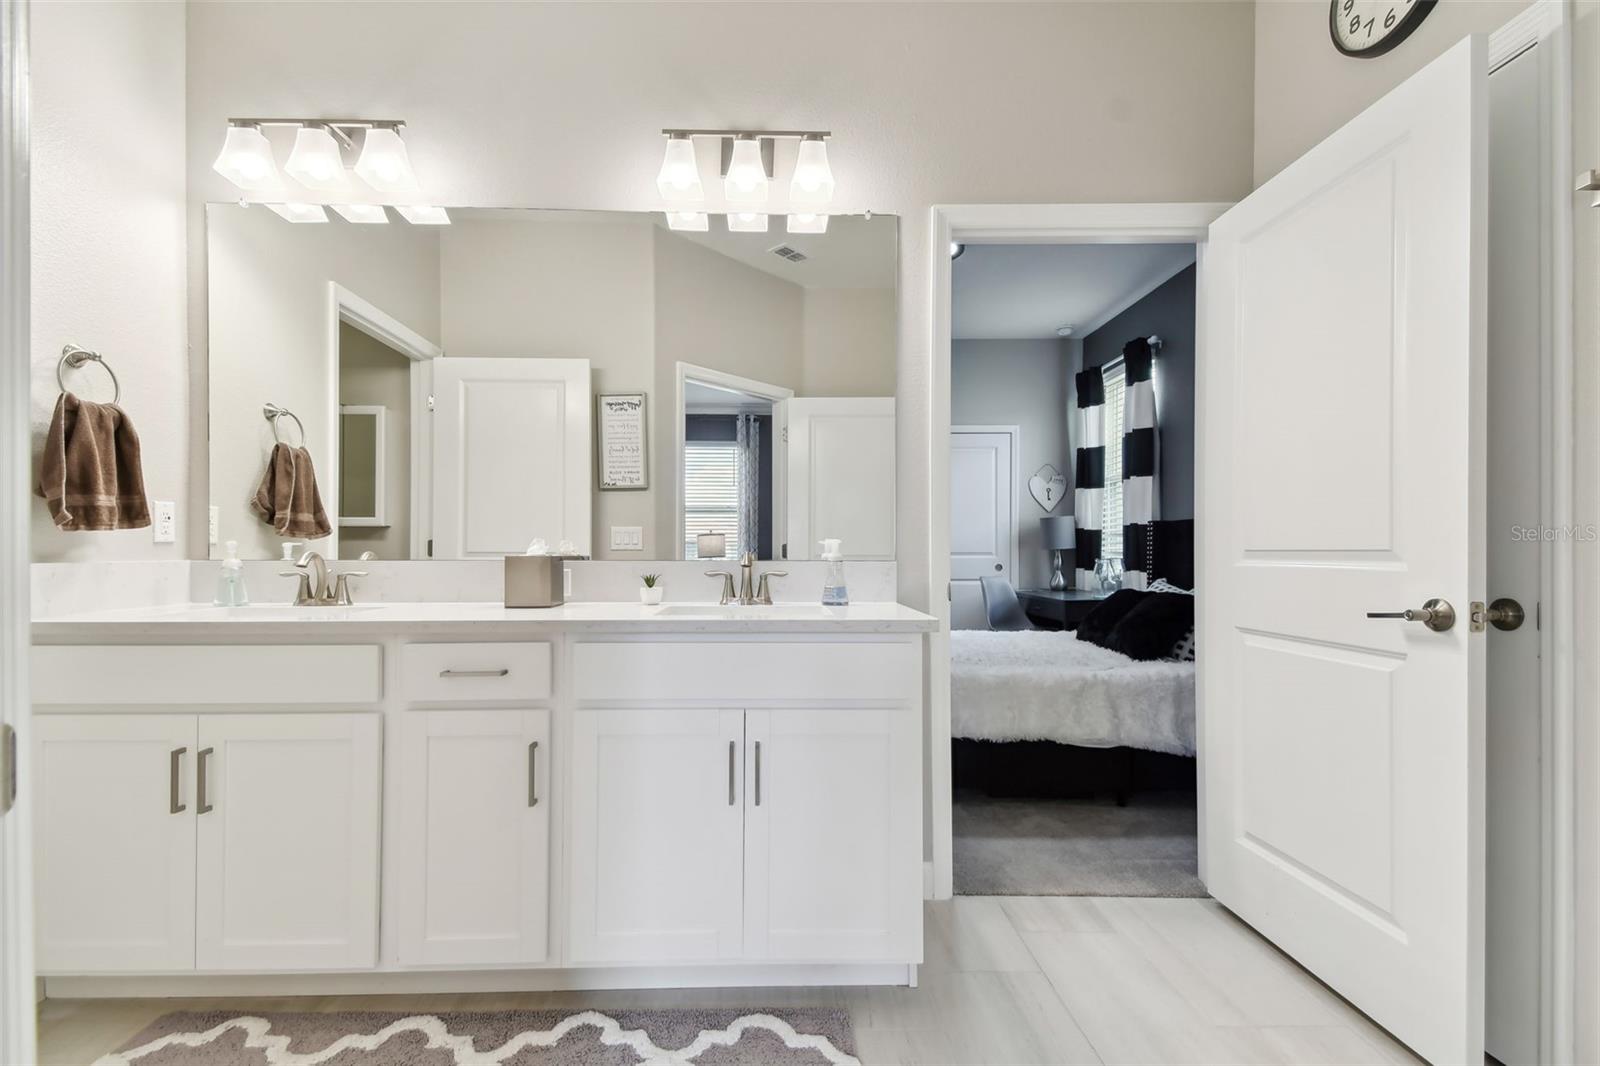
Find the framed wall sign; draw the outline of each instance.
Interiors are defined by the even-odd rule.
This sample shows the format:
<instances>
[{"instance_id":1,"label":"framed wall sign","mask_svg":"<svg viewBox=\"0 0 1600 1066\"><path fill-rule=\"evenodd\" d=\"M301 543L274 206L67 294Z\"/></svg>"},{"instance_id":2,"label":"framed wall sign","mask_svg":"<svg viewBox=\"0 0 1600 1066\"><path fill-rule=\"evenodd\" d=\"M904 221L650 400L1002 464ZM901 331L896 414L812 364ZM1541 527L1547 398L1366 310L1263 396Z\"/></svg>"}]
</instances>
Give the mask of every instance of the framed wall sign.
<instances>
[{"instance_id":1,"label":"framed wall sign","mask_svg":"<svg viewBox=\"0 0 1600 1066\"><path fill-rule=\"evenodd\" d=\"M646 433L646 393L605 393L597 396L598 471L600 491L648 490L648 445Z\"/></svg>"}]
</instances>

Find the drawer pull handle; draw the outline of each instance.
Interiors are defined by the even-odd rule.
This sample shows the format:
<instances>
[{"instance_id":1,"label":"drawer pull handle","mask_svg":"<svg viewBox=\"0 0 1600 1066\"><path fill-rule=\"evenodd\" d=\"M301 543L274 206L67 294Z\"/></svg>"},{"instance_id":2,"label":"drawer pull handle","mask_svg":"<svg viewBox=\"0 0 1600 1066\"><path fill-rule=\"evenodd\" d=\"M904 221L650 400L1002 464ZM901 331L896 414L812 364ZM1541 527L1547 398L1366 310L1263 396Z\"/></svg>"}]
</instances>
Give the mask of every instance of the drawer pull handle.
<instances>
[{"instance_id":1,"label":"drawer pull handle","mask_svg":"<svg viewBox=\"0 0 1600 1066\"><path fill-rule=\"evenodd\" d=\"M728 805L733 807L736 803L735 778L736 741L730 740L728 744Z\"/></svg>"},{"instance_id":2,"label":"drawer pull handle","mask_svg":"<svg viewBox=\"0 0 1600 1066\"><path fill-rule=\"evenodd\" d=\"M536 806L538 802L536 783L536 757L539 743L536 739L528 744L528 791L527 806L531 808Z\"/></svg>"},{"instance_id":3,"label":"drawer pull handle","mask_svg":"<svg viewBox=\"0 0 1600 1066\"><path fill-rule=\"evenodd\" d=\"M213 747L207 747L200 750L197 754L197 814L201 815L211 812L214 808L208 801L208 790L207 773L209 762L209 758L213 753Z\"/></svg>"},{"instance_id":4,"label":"drawer pull handle","mask_svg":"<svg viewBox=\"0 0 1600 1066\"><path fill-rule=\"evenodd\" d=\"M187 747L179 747L171 751L169 755L169 814L181 814L187 809L187 805L181 802L181 787L180 782L181 762L183 755L187 753Z\"/></svg>"},{"instance_id":5,"label":"drawer pull handle","mask_svg":"<svg viewBox=\"0 0 1600 1066\"><path fill-rule=\"evenodd\" d=\"M755 741L754 746L754 805L757 807L761 806L762 800L761 781L761 758L762 746L760 741Z\"/></svg>"},{"instance_id":6,"label":"drawer pull handle","mask_svg":"<svg viewBox=\"0 0 1600 1066\"><path fill-rule=\"evenodd\" d=\"M439 678L480 678L503 677L508 676L510 668L471 670L447 669L439 671Z\"/></svg>"}]
</instances>

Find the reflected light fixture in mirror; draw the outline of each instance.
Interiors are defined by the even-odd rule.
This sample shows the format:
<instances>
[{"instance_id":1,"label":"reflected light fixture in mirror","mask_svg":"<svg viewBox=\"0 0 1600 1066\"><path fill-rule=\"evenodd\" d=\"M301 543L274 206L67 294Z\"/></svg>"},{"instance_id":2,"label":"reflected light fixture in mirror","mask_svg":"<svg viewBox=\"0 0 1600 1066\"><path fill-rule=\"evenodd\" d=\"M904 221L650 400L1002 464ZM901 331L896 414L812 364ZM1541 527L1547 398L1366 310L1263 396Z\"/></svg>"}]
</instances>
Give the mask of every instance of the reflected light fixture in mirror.
<instances>
[{"instance_id":1,"label":"reflected light fixture in mirror","mask_svg":"<svg viewBox=\"0 0 1600 1066\"><path fill-rule=\"evenodd\" d=\"M397 191L414 188L416 184L405 145L396 128L375 126L366 131L358 160L354 168L357 175L370 186L379 191Z\"/></svg>"},{"instance_id":2,"label":"reflected light fixture in mirror","mask_svg":"<svg viewBox=\"0 0 1600 1066\"><path fill-rule=\"evenodd\" d=\"M709 221L708 216L704 211L690 210L670 210L665 213L670 230L692 232L709 232Z\"/></svg>"},{"instance_id":3,"label":"reflected light fixture in mirror","mask_svg":"<svg viewBox=\"0 0 1600 1066\"><path fill-rule=\"evenodd\" d=\"M744 134L734 140L731 157L724 180L725 197L731 204L764 204L768 196L769 182L759 140L754 135Z\"/></svg>"},{"instance_id":4,"label":"reflected light fixture in mirror","mask_svg":"<svg viewBox=\"0 0 1600 1066\"><path fill-rule=\"evenodd\" d=\"M224 145L212 168L235 185L248 191L274 187L281 182L274 159L270 143L258 126L229 125Z\"/></svg>"},{"instance_id":5,"label":"reflected light fixture in mirror","mask_svg":"<svg viewBox=\"0 0 1600 1066\"><path fill-rule=\"evenodd\" d=\"M395 210L410 223L422 225L450 225L450 217L444 208L428 205L395 205Z\"/></svg>"},{"instance_id":6,"label":"reflected light fixture in mirror","mask_svg":"<svg viewBox=\"0 0 1600 1066\"><path fill-rule=\"evenodd\" d=\"M329 221L325 210L321 205L293 202L291 203L268 203L264 205L273 212L291 223L325 223Z\"/></svg>"},{"instance_id":7,"label":"reflected light fixture in mirror","mask_svg":"<svg viewBox=\"0 0 1600 1066\"><path fill-rule=\"evenodd\" d=\"M801 212L789 214L787 218L787 232L795 234L821 234L827 232L828 218L827 214Z\"/></svg>"},{"instance_id":8,"label":"reflected light fixture in mirror","mask_svg":"<svg viewBox=\"0 0 1600 1066\"><path fill-rule=\"evenodd\" d=\"M693 203L703 199L703 188L700 181L693 142L687 134L673 134L668 136L663 164L658 174L657 187L662 198L669 204Z\"/></svg>"},{"instance_id":9,"label":"reflected light fixture in mirror","mask_svg":"<svg viewBox=\"0 0 1600 1066\"><path fill-rule=\"evenodd\" d=\"M285 171L302 184L312 189L325 190L341 188L344 177L343 163L338 143L326 127L318 126L304 126L297 131L293 148L285 166Z\"/></svg>"},{"instance_id":10,"label":"reflected light fixture in mirror","mask_svg":"<svg viewBox=\"0 0 1600 1066\"><path fill-rule=\"evenodd\" d=\"M765 233L768 229L768 217L765 213L755 212L737 212L727 215L727 224L729 232L758 233Z\"/></svg>"},{"instance_id":11,"label":"reflected light fixture in mirror","mask_svg":"<svg viewBox=\"0 0 1600 1066\"><path fill-rule=\"evenodd\" d=\"M825 140L818 134L811 134L803 137L799 145L796 166L791 183L790 200L792 205L825 206L831 201L834 190L834 181L829 164Z\"/></svg>"},{"instance_id":12,"label":"reflected light fixture in mirror","mask_svg":"<svg viewBox=\"0 0 1600 1066\"><path fill-rule=\"evenodd\" d=\"M355 224L384 224L388 223L388 218L382 206L374 204L331 204L330 207L346 221Z\"/></svg>"}]
</instances>

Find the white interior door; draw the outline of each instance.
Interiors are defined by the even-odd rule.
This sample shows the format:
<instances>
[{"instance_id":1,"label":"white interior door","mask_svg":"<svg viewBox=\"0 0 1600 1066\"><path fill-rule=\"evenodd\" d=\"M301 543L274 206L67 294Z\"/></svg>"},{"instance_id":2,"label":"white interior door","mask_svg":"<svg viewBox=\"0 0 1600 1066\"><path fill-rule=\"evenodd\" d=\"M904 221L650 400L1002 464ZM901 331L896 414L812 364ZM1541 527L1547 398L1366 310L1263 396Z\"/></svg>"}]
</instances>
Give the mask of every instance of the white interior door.
<instances>
[{"instance_id":1,"label":"white interior door","mask_svg":"<svg viewBox=\"0 0 1600 1066\"><path fill-rule=\"evenodd\" d=\"M782 403L787 426L786 529L787 559L817 559L821 553L817 542L825 538L839 538L847 560L887 560L895 558L895 402L892 397L876 398L795 398Z\"/></svg>"},{"instance_id":2,"label":"white interior door","mask_svg":"<svg viewBox=\"0 0 1600 1066\"><path fill-rule=\"evenodd\" d=\"M402 882L396 895L401 917L399 955L402 963L419 965L537 963L546 959L550 872L549 714L547 710L453 710L409 713L403 722Z\"/></svg>"},{"instance_id":3,"label":"white interior door","mask_svg":"<svg viewBox=\"0 0 1600 1066\"><path fill-rule=\"evenodd\" d=\"M1469 623L1470 605L1484 593L1487 114L1484 41L1470 38L1411 78L1213 223L1204 259L1201 486L1203 566L1201 704L1205 882L1217 898L1418 1052L1436 1063L1482 1062L1484 967L1484 635ZM1440 633L1419 621L1369 618L1368 613L1418 608L1435 596L1454 605L1456 624Z\"/></svg>"},{"instance_id":4,"label":"white interior door","mask_svg":"<svg viewBox=\"0 0 1600 1066\"><path fill-rule=\"evenodd\" d=\"M195 797L198 826L196 893L197 965L202 971L370 968L377 962L380 718L375 714L208 714L200 716Z\"/></svg>"},{"instance_id":5,"label":"white interior door","mask_svg":"<svg viewBox=\"0 0 1600 1066\"><path fill-rule=\"evenodd\" d=\"M192 788L196 743L195 715L113 715L39 715L33 721L37 964L40 972L77 973L192 970L195 965L195 805Z\"/></svg>"},{"instance_id":6,"label":"white interior door","mask_svg":"<svg viewBox=\"0 0 1600 1066\"><path fill-rule=\"evenodd\" d=\"M561 540L571 540L577 554L591 554L592 409L589 360L583 359L449 358L434 361L435 419L433 438L433 558L483 558L522 553L534 538L543 538L554 552Z\"/></svg>"},{"instance_id":7,"label":"white interior door","mask_svg":"<svg viewBox=\"0 0 1600 1066\"><path fill-rule=\"evenodd\" d=\"M1015 461L1016 438L1012 432L985 428L953 427L951 439L951 625L953 629L987 628L979 577L1000 576L1015 583L1017 488Z\"/></svg>"}]
</instances>

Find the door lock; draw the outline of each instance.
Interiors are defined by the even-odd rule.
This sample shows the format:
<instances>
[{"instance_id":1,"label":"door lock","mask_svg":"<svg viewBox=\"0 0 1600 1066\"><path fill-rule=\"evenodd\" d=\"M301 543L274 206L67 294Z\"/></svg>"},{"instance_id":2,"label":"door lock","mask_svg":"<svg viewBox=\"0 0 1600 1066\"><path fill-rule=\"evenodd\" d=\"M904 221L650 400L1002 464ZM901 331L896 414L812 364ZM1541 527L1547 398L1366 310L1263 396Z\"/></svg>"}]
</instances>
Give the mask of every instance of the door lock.
<instances>
[{"instance_id":1,"label":"door lock","mask_svg":"<svg viewBox=\"0 0 1600 1066\"><path fill-rule=\"evenodd\" d=\"M1397 612L1368 612L1366 617L1370 619L1396 619L1421 622L1434 632L1443 632L1452 628L1456 620L1456 615L1452 606L1443 599L1434 598L1426 601L1420 609L1408 609Z\"/></svg>"},{"instance_id":2,"label":"door lock","mask_svg":"<svg viewBox=\"0 0 1600 1066\"><path fill-rule=\"evenodd\" d=\"M1473 632L1483 632L1487 623L1502 631L1512 631L1521 627L1526 619L1525 610L1518 601L1507 597L1503 597L1491 602L1487 607L1481 602L1475 601L1472 605L1471 628Z\"/></svg>"}]
</instances>

